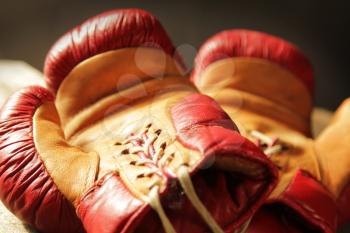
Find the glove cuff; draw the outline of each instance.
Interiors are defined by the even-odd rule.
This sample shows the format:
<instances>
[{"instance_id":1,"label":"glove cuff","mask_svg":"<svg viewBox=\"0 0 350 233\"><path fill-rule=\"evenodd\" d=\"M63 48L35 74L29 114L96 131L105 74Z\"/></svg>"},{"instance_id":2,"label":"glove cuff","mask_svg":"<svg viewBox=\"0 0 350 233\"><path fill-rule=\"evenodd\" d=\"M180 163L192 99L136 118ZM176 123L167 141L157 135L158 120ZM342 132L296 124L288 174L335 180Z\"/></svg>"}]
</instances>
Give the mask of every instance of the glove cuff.
<instances>
[{"instance_id":1,"label":"glove cuff","mask_svg":"<svg viewBox=\"0 0 350 233\"><path fill-rule=\"evenodd\" d=\"M331 233L336 231L337 225L337 211L334 199L330 192L308 173L302 170L299 170L287 188L279 197L269 200L269 204L281 204L286 206L295 211L303 221L313 229L315 228L325 233Z\"/></svg>"},{"instance_id":2,"label":"glove cuff","mask_svg":"<svg viewBox=\"0 0 350 233\"><path fill-rule=\"evenodd\" d=\"M85 229L90 233L115 232L125 233L128 232L133 232L145 215L152 208L146 203L144 203L132 195L123 183L121 179L117 174L109 173L103 177L92 187L88 191L80 200L77 206L77 213L83 223Z\"/></svg>"}]
</instances>

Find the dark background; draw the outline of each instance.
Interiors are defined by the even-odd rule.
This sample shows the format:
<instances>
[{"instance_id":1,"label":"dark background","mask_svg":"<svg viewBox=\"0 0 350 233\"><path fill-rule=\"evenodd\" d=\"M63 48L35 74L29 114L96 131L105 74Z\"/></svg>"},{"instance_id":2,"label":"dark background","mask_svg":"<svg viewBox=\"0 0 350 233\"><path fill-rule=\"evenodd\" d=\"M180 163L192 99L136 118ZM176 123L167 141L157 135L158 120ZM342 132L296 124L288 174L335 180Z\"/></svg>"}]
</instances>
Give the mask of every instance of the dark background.
<instances>
[{"instance_id":1,"label":"dark background","mask_svg":"<svg viewBox=\"0 0 350 233\"><path fill-rule=\"evenodd\" d=\"M348 71L350 59L350 8L345 1L312 1L304 0L282 1L247 0L235 1L176 1L169 3L162 1L95 1L81 0L77 1L55 0L16 0L8 1L0 0L0 58L15 59L22 59L41 70L45 56L48 50L58 37L71 28L88 18L105 10L116 8L137 7L151 11L158 17L173 39L174 43L179 46L190 66L197 49L204 40L215 33L225 29L236 28L243 28L254 29L270 33L284 38L298 45L311 60L314 65L317 84L315 98L316 104L333 110L342 100L350 95L350 76Z\"/></svg>"},{"instance_id":2,"label":"dark background","mask_svg":"<svg viewBox=\"0 0 350 233\"><path fill-rule=\"evenodd\" d=\"M169 3L162 1L95 1L81 0L77 1L49 0L26 0L20 1L16 0L8 1L0 0L0 58L7 59L19 59L24 60L41 70L47 51L60 35L88 18L105 10L116 8L138 7L151 11L158 17L185 57L186 62L190 65L197 50L201 43L213 34L225 29L236 28L245 28L263 31L282 37L298 45L311 60L315 67L316 85L315 101L317 105L334 110L341 101L350 95L350 76L348 71L350 59L350 8L345 1L312 1L304 0L282 1L247 0L235 1L176 1ZM350 232L345 228L343 232Z\"/></svg>"}]
</instances>

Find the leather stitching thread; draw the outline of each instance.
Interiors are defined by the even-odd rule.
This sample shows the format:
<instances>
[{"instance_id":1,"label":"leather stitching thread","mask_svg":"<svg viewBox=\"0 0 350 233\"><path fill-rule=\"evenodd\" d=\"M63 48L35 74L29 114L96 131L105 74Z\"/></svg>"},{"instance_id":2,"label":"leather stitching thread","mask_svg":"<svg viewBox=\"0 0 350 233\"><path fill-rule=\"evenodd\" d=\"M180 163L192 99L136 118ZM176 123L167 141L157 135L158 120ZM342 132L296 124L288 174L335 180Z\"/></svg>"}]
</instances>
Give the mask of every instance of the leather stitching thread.
<instances>
[{"instance_id":1,"label":"leather stitching thread","mask_svg":"<svg viewBox=\"0 0 350 233\"><path fill-rule=\"evenodd\" d=\"M255 130L251 130L250 133L251 136L255 139L254 142L257 146L261 148L268 157L271 157L272 155L280 153L289 149L288 148L285 144L284 145L278 137L271 137L264 134L260 132Z\"/></svg>"},{"instance_id":2,"label":"leather stitching thread","mask_svg":"<svg viewBox=\"0 0 350 233\"><path fill-rule=\"evenodd\" d=\"M199 198L191 181L189 165L183 161L179 166L178 170L176 173L166 166L168 164L174 159L176 153L165 153L167 146L166 142L161 143L157 149L154 144L158 140L161 133L161 129L153 129L151 123L142 129L140 133L136 134L131 134L127 139L122 142L116 142L115 146L122 146L127 147L121 151L121 156L130 155L137 155L139 159L128 161L128 165L141 166L146 166L150 169L136 176L136 179L146 177L159 177L152 180L148 187L150 191L148 195L143 198L147 201L158 214L160 218L166 233L176 233L169 219L166 215L162 207L159 196L160 184L160 179L166 179L165 173L165 169L171 172L172 176L177 177L185 193L194 207L208 225L212 232L217 233L224 233L219 224L218 224ZM236 230L235 233L245 232L248 226L249 222L248 220L247 223L242 225L240 229Z\"/></svg>"},{"instance_id":3,"label":"leather stitching thread","mask_svg":"<svg viewBox=\"0 0 350 233\"><path fill-rule=\"evenodd\" d=\"M141 166L145 166L149 168L146 172L141 173L135 178L151 177L155 175L160 178L158 179L154 179L149 186L150 191L155 185L159 184L159 179L165 179L164 169L165 165L171 162L174 157L174 153L164 154L167 147L167 143L165 142L161 143L158 148L155 147L155 143L159 138L162 131L161 129L153 129L152 124L148 124L137 134L133 133L125 140L122 142L116 142L115 145L118 146L122 146L127 147L121 151L121 156L134 155L138 155L140 159L128 161L128 165Z\"/></svg>"}]
</instances>

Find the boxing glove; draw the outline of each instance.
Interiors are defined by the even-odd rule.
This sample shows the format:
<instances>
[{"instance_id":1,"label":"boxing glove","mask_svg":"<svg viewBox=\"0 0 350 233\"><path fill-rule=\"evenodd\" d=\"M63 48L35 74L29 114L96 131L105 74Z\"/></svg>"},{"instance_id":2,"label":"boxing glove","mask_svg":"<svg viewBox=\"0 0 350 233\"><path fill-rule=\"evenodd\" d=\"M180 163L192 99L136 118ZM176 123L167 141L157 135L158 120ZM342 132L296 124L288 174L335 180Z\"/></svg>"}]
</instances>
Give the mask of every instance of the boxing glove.
<instances>
[{"instance_id":1,"label":"boxing glove","mask_svg":"<svg viewBox=\"0 0 350 233\"><path fill-rule=\"evenodd\" d=\"M268 218L275 216L282 226L287 222L296 222L287 220L281 223L281 218L288 219L297 219L299 232L334 232L337 225L337 213L341 213L340 218L342 222L350 216L348 212L349 193L348 183L350 160L349 153L350 149L346 142L350 140L347 133L350 129L349 113L342 113L343 117L336 117L333 123L315 140L310 137L310 116L314 86L313 71L310 63L300 50L291 44L279 38L259 32L244 30L230 30L219 33L208 40L200 49L195 61L194 69L191 78L201 93L209 95L217 101L235 122L243 135L253 141L261 147L278 168L280 177L278 185L265 203L268 207L263 212L270 212ZM338 110L342 112L347 111L349 103L345 104ZM252 227L259 224L261 217L256 222L253 218ZM263 230L255 232L267 232Z\"/></svg>"},{"instance_id":2,"label":"boxing glove","mask_svg":"<svg viewBox=\"0 0 350 233\"><path fill-rule=\"evenodd\" d=\"M278 206L265 206L259 209L259 210L253 218L246 232L247 233L264 233L268 232L279 233L295 233L310 232L314 232L309 229L305 229L305 226L300 226L300 224L297 220L293 218L293 213L285 210L281 211Z\"/></svg>"},{"instance_id":3,"label":"boxing glove","mask_svg":"<svg viewBox=\"0 0 350 233\"><path fill-rule=\"evenodd\" d=\"M240 135L235 124L212 98L198 93L189 80L183 77L182 62L166 33L154 16L142 10L127 9L111 11L97 16L70 31L55 44L47 56L44 68L46 83L50 90L36 86L23 89L12 96L2 109L0 119L0 197L7 207L19 217L41 231L57 233L68 232L109 233L144 232L191 233L212 232L243 232L254 213L271 192L277 181L277 170L257 146Z\"/></svg>"}]
</instances>

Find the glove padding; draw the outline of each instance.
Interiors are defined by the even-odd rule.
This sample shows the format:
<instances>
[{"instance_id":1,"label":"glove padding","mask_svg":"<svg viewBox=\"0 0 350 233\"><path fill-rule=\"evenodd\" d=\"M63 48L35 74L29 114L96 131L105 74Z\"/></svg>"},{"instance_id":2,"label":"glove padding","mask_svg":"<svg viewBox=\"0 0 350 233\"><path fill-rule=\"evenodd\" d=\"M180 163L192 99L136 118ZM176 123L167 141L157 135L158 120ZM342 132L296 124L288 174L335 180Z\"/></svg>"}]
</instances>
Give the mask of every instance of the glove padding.
<instances>
[{"instance_id":1,"label":"glove padding","mask_svg":"<svg viewBox=\"0 0 350 233\"><path fill-rule=\"evenodd\" d=\"M233 30L219 33L208 40L201 48L197 56L193 74L191 78L201 93L210 95L219 103L235 122L243 135L249 138L262 148L279 169L280 177L279 182L266 204L270 206L282 205L287 210L296 213L301 224L301 231L306 232L308 228L318 232L334 232L337 226L337 212L342 213L339 217L343 221L350 216L346 211L350 199L348 188L350 158L347 133L350 129L349 113L336 114L334 122L315 141L310 138L310 114L312 109L313 83L312 68L310 63L298 49L284 40L262 33L245 30ZM340 107L340 112L346 112L348 103ZM335 202L340 203L337 210Z\"/></svg>"},{"instance_id":2,"label":"glove padding","mask_svg":"<svg viewBox=\"0 0 350 233\"><path fill-rule=\"evenodd\" d=\"M117 10L97 16L71 31L58 41L48 55L45 70L48 85L55 94L55 98L43 87L30 87L13 95L2 110L0 126L0 195L2 200L13 213L42 232L86 232L90 233L143 232L230 232L242 229L275 185L277 172L274 166L252 142L240 136L235 125L217 103L209 97L197 93L189 81L182 76L181 61L174 53L174 47L154 16L140 10Z\"/></svg>"}]
</instances>

